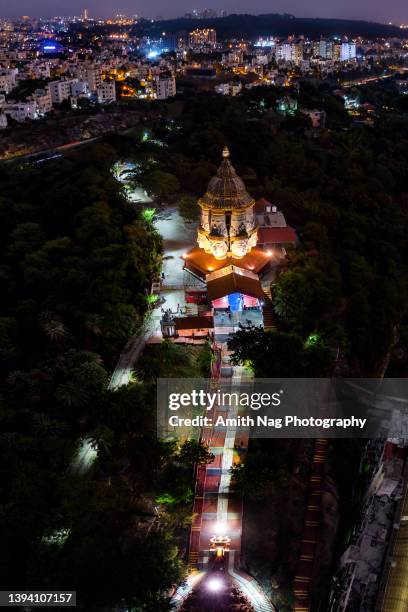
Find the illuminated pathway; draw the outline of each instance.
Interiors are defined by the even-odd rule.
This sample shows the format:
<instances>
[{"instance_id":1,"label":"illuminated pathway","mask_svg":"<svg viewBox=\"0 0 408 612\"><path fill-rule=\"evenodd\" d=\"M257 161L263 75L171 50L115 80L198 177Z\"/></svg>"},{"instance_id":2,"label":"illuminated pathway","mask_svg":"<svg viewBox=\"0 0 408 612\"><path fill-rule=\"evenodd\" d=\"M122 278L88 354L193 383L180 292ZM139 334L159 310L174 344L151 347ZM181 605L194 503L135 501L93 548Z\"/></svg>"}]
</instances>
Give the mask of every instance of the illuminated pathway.
<instances>
[{"instance_id":1,"label":"illuminated pathway","mask_svg":"<svg viewBox=\"0 0 408 612\"><path fill-rule=\"evenodd\" d=\"M215 459L209 465L199 466L197 471L189 554L189 564L191 572L186 584L178 589L173 599L174 605L178 608L209 569L210 540L215 534L228 536L231 540L227 570L235 585L249 601L256 612L273 612L274 608L257 583L253 578L239 569L240 565L243 505L242 495L231 491L231 467L245 459L248 443L248 433L237 433L236 427L227 427L225 431L215 431L211 428L203 428L202 433L202 442L208 446ZM211 384L213 391L217 391L220 381L235 386L249 376L243 367L232 367L232 378L212 379ZM215 419L219 416L233 418L237 416L237 407L216 406L212 415ZM226 349L223 345L221 367L230 368Z\"/></svg>"}]
</instances>

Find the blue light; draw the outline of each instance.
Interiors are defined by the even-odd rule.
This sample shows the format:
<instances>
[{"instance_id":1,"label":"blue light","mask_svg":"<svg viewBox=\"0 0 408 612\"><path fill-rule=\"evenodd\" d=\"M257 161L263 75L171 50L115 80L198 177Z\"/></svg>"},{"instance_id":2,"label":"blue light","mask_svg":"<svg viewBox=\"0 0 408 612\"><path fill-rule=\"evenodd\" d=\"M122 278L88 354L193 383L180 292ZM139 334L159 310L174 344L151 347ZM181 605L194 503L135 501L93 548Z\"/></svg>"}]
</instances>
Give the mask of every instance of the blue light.
<instances>
[{"instance_id":1,"label":"blue light","mask_svg":"<svg viewBox=\"0 0 408 612\"><path fill-rule=\"evenodd\" d=\"M56 45L46 45L42 48L44 48L44 50L56 50Z\"/></svg>"},{"instance_id":2,"label":"blue light","mask_svg":"<svg viewBox=\"0 0 408 612\"><path fill-rule=\"evenodd\" d=\"M152 50L147 53L147 58L149 59L153 59L157 57L158 57L159 53L157 50Z\"/></svg>"}]
</instances>

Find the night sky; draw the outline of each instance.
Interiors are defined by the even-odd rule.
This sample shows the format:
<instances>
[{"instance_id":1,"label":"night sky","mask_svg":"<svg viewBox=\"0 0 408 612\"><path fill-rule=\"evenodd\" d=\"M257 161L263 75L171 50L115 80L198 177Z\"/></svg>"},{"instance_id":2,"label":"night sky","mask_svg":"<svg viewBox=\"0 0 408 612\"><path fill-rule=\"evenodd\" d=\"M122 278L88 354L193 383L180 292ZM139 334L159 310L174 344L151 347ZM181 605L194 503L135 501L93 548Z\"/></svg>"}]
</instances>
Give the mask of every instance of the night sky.
<instances>
[{"instance_id":1,"label":"night sky","mask_svg":"<svg viewBox=\"0 0 408 612\"><path fill-rule=\"evenodd\" d=\"M74 15L82 13L85 6L89 9L90 16L97 16L106 17L119 12L129 14L136 14L147 17L161 16L165 18L169 17L180 16L193 9L201 9L207 7L219 10L224 8L227 12L248 13L292 13L300 17L326 17L359 18L384 22L391 21L396 24L403 22L408 22L408 5L407 0L340 0L280 0L12 0L0 0L0 16L18 16L23 14L35 16Z\"/></svg>"}]
</instances>

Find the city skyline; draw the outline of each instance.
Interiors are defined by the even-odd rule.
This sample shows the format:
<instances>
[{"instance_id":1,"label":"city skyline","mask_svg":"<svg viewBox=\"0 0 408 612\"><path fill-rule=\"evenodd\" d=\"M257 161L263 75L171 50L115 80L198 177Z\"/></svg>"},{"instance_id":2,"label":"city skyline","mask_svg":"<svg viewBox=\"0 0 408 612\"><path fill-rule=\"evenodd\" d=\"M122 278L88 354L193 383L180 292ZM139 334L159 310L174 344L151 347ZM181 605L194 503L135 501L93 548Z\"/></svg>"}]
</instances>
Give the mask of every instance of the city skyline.
<instances>
[{"instance_id":1,"label":"city skyline","mask_svg":"<svg viewBox=\"0 0 408 612\"><path fill-rule=\"evenodd\" d=\"M192 5L189 0L175 0L169 8L162 0L140 0L136 3L132 0L117 0L104 3L103 9L97 0L73 0L69 2L65 0L37 0L34 8L32 0L18 0L11 5L3 0L0 4L0 17L16 17L23 15L50 17L57 15L79 15L87 8L90 17L95 16L103 18L116 13L135 14L152 18L160 16L165 19L181 16L188 12L209 8L220 11L224 10L230 13L247 13L251 14L274 13L292 13L298 17L309 17L355 19L363 19L368 21L391 22L397 24L408 21L408 13L405 0L393 0L386 4L379 0L373 0L356 3L352 0L345 0L340 4L334 0L313 0L306 5L300 0L277 0L272 4L267 0L223 0L219 2L208 0L195 0Z\"/></svg>"}]
</instances>

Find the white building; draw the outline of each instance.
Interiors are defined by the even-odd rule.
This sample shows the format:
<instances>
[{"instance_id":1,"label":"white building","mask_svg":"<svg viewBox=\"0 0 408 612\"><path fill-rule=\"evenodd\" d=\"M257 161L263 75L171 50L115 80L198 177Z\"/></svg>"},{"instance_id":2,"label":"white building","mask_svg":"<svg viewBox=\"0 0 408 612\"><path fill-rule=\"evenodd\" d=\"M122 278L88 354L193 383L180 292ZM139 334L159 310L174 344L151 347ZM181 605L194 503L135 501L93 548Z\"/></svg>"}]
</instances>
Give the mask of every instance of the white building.
<instances>
[{"instance_id":1,"label":"white building","mask_svg":"<svg viewBox=\"0 0 408 612\"><path fill-rule=\"evenodd\" d=\"M0 71L0 92L7 94L11 92L16 85L16 77L18 73L18 69L4 69Z\"/></svg>"},{"instance_id":2,"label":"white building","mask_svg":"<svg viewBox=\"0 0 408 612\"><path fill-rule=\"evenodd\" d=\"M97 92L98 88L102 85L102 71L100 65L92 65L87 67L85 73L85 79L88 83L89 87L89 90L93 93Z\"/></svg>"},{"instance_id":3,"label":"white building","mask_svg":"<svg viewBox=\"0 0 408 612\"><path fill-rule=\"evenodd\" d=\"M81 81L83 80L76 81L76 80L71 83L71 96L76 98L83 97L89 97L90 94L89 85L87 81Z\"/></svg>"},{"instance_id":4,"label":"white building","mask_svg":"<svg viewBox=\"0 0 408 612\"><path fill-rule=\"evenodd\" d=\"M49 87L53 104L61 104L65 100L69 99L72 94L72 88L73 84L78 82L77 79L69 79L65 80L54 81L49 83Z\"/></svg>"},{"instance_id":5,"label":"white building","mask_svg":"<svg viewBox=\"0 0 408 612\"><path fill-rule=\"evenodd\" d=\"M350 61L355 59L356 57L356 44L352 42L343 42L341 46L340 55L340 61Z\"/></svg>"},{"instance_id":6,"label":"white building","mask_svg":"<svg viewBox=\"0 0 408 612\"><path fill-rule=\"evenodd\" d=\"M100 85L97 89L97 99L100 104L105 104L110 103L116 101L116 90L115 81L102 81Z\"/></svg>"},{"instance_id":7,"label":"white building","mask_svg":"<svg viewBox=\"0 0 408 612\"><path fill-rule=\"evenodd\" d=\"M36 103L39 115L43 116L52 111L53 106L52 105L52 98L50 90L48 86L43 89L36 89L33 93L28 100Z\"/></svg>"},{"instance_id":8,"label":"white building","mask_svg":"<svg viewBox=\"0 0 408 612\"><path fill-rule=\"evenodd\" d=\"M50 64L47 62L35 62L29 65L29 69L34 79L47 79L51 77Z\"/></svg>"},{"instance_id":9,"label":"white building","mask_svg":"<svg viewBox=\"0 0 408 612\"><path fill-rule=\"evenodd\" d=\"M215 86L215 91L223 95L231 96L235 96L239 94L242 90L242 83L240 82L231 82L227 83L222 83L218 85Z\"/></svg>"},{"instance_id":10,"label":"white building","mask_svg":"<svg viewBox=\"0 0 408 612\"><path fill-rule=\"evenodd\" d=\"M174 76L169 77L156 77L155 82L155 88L156 98L160 100L164 100L170 97L174 97L176 94L176 80Z\"/></svg>"},{"instance_id":11,"label":"white building","mask_svg":"<svg viewBox=\"0 0 408 612\"><path fill-rule=\"evenodd\" d=\"M23 122L27 119L34 120L39 118L38 111L36 102L30 101L25 102L11 103L6 105L3 107L4 113L8 115L13 119L18 122Z\"/></svg>"},{"instance_id":12,"label":"white building","mask_svg":"<svg viewBox=\"0 0 408 612\"><path fill-rule=\"evenodd\" d=\"M300 65L303 58L303 45L300 43L285 42L276 46L275 54L277 62L280 60L288 63L290 62L296 65Z\"/></svg>"}]
</instances>

